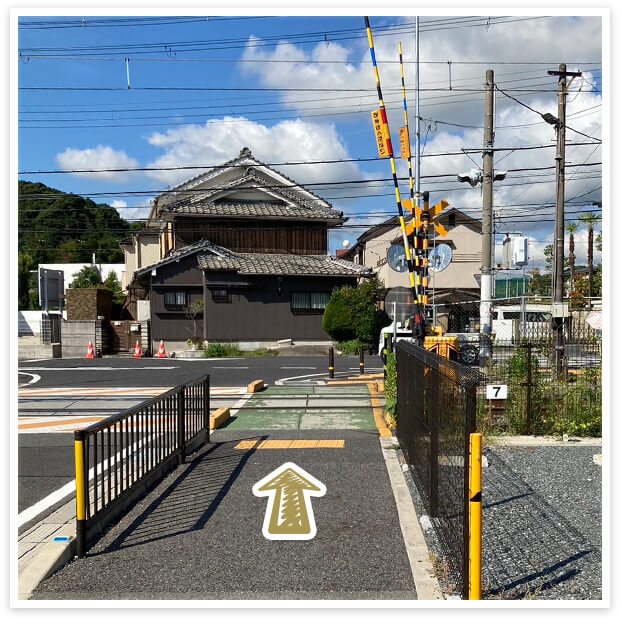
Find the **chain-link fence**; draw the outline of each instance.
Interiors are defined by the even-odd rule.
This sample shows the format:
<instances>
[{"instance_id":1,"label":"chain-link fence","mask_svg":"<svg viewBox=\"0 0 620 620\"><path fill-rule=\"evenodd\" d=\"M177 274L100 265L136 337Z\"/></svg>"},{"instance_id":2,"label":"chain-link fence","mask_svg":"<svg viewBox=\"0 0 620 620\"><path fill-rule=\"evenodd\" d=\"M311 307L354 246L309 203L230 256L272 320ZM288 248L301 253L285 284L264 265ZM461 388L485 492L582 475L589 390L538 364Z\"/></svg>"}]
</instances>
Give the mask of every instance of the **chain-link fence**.
<instances>
[{"instance_id":1,"label":"chain-link fence","mask_svg":"<svg viewBox=\"0 0 620 620\"><path fill-rule=\"evenodd\" d=\"M550 300L516 298L493 301L492 331L489 341L489 358L484 365L487 383L507 386L507 398L487 400L486 390L480 389L478 400L478 426L485 432L507 432L513 434L547 434L581 436L600 436L602 403L601 366L602 341L601 330L593 328L591 310L571 309L569 316L563 319L561 339L554 332ZM458 303L434 306L436 323L448 334L459 334L459 361L465 365L479 366L481 346L479 302Z\"/></svg>"},{"instance_id":2,"label":"chain-link fence","mask_svg":"<svg viewBox=\"0 0 620 620\"><path fill-rule=\"evenodd\" d=\"M468 469L469 435L476 430L476 388L482 378L477 369L464 366L408 342L399 342L396 349L397 383L397 434L411 472L438 536L449 570L464 598L468 598L468 547L469 533L468 510Z\"/></svg>"}]
</instances>

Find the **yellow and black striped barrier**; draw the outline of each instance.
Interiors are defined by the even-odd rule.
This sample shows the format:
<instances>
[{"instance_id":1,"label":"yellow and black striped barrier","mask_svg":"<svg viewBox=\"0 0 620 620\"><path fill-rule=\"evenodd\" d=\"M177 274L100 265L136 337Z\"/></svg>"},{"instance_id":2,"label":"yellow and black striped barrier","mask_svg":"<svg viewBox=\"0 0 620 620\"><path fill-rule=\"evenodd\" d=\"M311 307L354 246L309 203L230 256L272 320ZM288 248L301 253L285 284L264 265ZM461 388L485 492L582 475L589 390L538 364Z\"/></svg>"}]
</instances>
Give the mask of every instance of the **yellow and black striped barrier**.
<instances>
[{"instance_id":1,"label":"yellow and black striped barrier","mask_svg":"<svg viewBox=\"0 0 620 620\"><path fill-rule=\"evenodd\" d=\"M399 219L409 276L414 309L414 337L423 338L425 334L425 326L424 315L420 306L415 271L405 223L393 152L388 122L384 104L379 74L376 60L372 35L369 18L364 16L371 58L373 65L379 102L379 108L387 151L386 155L389 156L396 199Z\"/></svg>"}]
</instances>

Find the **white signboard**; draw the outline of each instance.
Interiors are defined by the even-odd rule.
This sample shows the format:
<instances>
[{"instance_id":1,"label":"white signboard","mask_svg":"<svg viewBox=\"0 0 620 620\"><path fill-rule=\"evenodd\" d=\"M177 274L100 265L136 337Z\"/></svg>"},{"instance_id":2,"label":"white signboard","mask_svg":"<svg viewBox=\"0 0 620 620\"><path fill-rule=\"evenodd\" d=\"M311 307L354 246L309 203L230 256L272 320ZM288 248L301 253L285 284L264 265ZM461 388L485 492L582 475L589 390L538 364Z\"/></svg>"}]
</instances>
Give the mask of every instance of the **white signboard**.
<instances>
[{"instance_id":1,"label":"white signboard","mask_svg":"<svg viewBox=\"0 0 620 620\"><path fill-rule=\"evenodd\" d=\"M499 400L503 399L507 399L508 385L487 385L487 399L492 400L498 399Z\"/></svg>"}]
</instances>

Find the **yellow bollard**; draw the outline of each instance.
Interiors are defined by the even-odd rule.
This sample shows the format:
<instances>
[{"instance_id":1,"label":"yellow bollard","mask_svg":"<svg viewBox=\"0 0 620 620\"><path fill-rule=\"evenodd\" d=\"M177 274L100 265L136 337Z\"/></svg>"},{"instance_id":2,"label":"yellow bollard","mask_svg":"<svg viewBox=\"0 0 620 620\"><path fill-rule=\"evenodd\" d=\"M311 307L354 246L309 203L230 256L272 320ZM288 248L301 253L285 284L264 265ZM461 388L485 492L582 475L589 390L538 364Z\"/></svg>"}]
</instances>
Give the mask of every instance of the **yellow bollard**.
<instances>
[{"instance_id":1,"label":"yellow bollard","mask_svg":"<svg viewBox=\"0 0 620 620\"><path fill-rule=\"evenodd\" d=\"M471 433L470 437L469 452L469 596L469 600L481 600L482 580L482 466L481 433Z\"/></svg>"},{"instance_id":2,"label":"yellow bollard","mask_svg":"<svg viewBox=\"0 0 620 620\"><path fill-rule=\"evenodd\" d=\"M84 463L84 443L81 435L82 431L75 431L74 451L75 455L75 463L76 501L76 552L79 557L85 557L86 553L86 497Z\"/></svg>"}]
</instances>

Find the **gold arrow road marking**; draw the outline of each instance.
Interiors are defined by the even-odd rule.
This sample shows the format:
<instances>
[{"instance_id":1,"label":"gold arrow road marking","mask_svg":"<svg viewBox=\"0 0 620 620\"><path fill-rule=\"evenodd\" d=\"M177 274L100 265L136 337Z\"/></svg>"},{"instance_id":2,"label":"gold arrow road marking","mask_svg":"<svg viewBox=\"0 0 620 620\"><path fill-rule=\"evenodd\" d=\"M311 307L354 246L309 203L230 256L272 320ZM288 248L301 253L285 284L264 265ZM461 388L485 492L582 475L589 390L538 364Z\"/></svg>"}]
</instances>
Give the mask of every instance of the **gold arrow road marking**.
<instances>
[{"instance_id":1,"label":"gold arrow road marking","mask_svg":"<svg viewBox=\"0 0 620 620\"><path fill-rule=\"evenodd\" d=\"M319 497L325 495L326 487L322 483L298 466L288 461L259 481L252 488L253 494L258 497L268 496L268 503L263 524L262 534L269 540L311 540L316 534L316 527L310 497Z\"/></svg>"}]
</instances>

